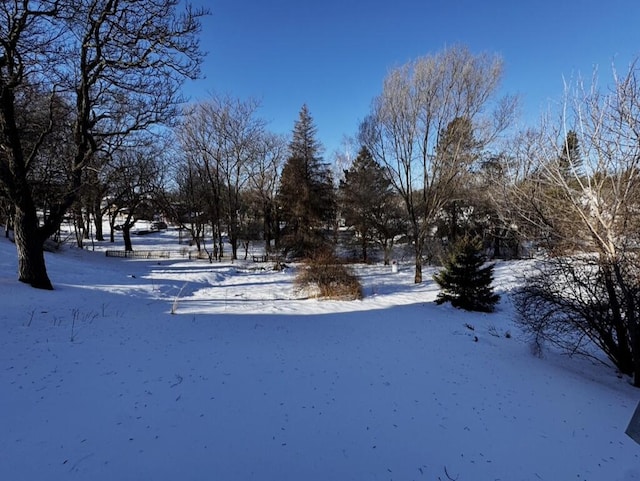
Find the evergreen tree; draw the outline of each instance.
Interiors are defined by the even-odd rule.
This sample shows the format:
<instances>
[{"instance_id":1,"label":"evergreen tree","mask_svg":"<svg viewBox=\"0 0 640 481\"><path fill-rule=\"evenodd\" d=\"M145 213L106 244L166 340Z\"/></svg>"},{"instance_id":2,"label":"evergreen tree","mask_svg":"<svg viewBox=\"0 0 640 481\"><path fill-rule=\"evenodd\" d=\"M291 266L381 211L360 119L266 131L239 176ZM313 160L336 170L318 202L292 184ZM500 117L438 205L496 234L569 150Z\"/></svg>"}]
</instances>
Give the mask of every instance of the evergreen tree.
<instances>
[{"instance_id":1,"label":"evergreen tree","mask_svg":"<svg viewBox=\"0 0 640 481\"><path fill-rule=\"evenodd\" d=\"M285 223L282 239L282 246L285 251L297 256L308 256L327 242L326 227L335 217L335 208L336 202L331 171L321 157L322 145L315 139L317 130L306 105L302 106L299 117L294 126L292 139L289 145L289 156L283 168L278 196L281 218Z\"/></svg>"},{"instance_id":2,"label":"evergreen tree","mask_svg":"<svg viewBox=\"0 0 640 481\"><path fill-rule=\"evenodd\" d=\"M440 286L441 290L435 302L439 304L449 301L455 307L471 311L492 312L499 299L499 295L493 293L492 285L494 264L485 265L485 258L482 252L482 245L478 240L464 237L453 246L452 251L445 263L443 270L433 276L436 283Z\"/></svg>"},{"instance_id":3,"label":"evergreen tree","mask_svg":"<svg viewBox=\"0 0 640 481\"><path fill-rule=\"evenodd\" d=\"M402 212L391 183L383 169L373 158L370 152L366 147L362 147L351 168L344 171L344 179L340 181L339 196L342 216L347 226L353 227L360 237L360 242L363 262L367 262L368 258L367 246L375 241L384 249L385 263L388 263L389 251L395 236L406 231L405 223L402 219Z\"/></svg>"},{"instance_id":4,"label":"evergreen tree","mask_svg":"<svg viewBox=\"0 0 640 481\"><path fill-rule=\"evenodd\" d=\"M583 162L580 150L578 137L576 132L572 130L569 130L566 135L565 140L561 146L561 152L559 158L559 166L564 176L574 176L580 171Z\"/></svg>"}]
</instances>

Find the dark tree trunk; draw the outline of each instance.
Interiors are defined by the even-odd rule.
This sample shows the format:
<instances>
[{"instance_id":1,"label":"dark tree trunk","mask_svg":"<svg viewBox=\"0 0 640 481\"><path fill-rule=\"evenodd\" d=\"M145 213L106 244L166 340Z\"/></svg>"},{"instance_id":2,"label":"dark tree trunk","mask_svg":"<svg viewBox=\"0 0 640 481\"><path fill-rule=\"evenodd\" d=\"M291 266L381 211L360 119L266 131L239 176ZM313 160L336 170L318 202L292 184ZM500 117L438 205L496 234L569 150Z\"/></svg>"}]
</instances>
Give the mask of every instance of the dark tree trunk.
<instances>
[{"instance_id":1,"label":"dark tree trunk","mask_svg":"<svg viewBox=\"0 0 640 481\"><path fill-rule=\"evenodd\" d=\"M44 256L44 251L43 247L45 239L39 231L37 215L34 208L26 211L16 208L14 223L14 234L18 257L18 277L19 281L29 284L33 287L43 289L52 290L53 287L47 273Z\"/></svg>"},{"instance_id":2,"label":"dark tree trunk","mask_svg":"<svg viewBox=\"0 0 640 481\"><path fill-rule=\"evenodd\" d=\"M75 235L76 239L77 247L81 249L84 247L84 238L85 238L84 234L85 230L84 219L81 208L79 206L74 209L74 219Z\"/></svg>"},{"instance_id":3,"label":"dark tree trunk","mask_svg":"<svg viewBox=\"0 0 640 481\"><path fill-rule=\"evenodd\" d=\"M414 283L418 284L423 282L422 281L422 265L421 261L418 257L416 260L415 271Z\"/></svg>"},{"instance_id":4,"label":"dark tree trunk","mask_svg":"<svg viewBox=\"0 0 640 481\"><path fill-rule=\"evenodd\" d=\"M629 328L630 342L632 352L633 360L633 385L636 387L640 387L640 327L637 321L633 322L630 322Z\"/></svg>"},{"instance_id":5,"label":"dark tree trunk","mask_svg":"<svg viewBox=\"0 0 640 481\"><path fill-rule=\"evenodd\" d=\"M133 251L131 238L130 234L131 226L127 223L125 223L122 229L124 245L125 251L129 252Z\"/></svg>"},{"instance_id":6,"label":"dark tree trunk","mask_svg":"<svg viewBox=\"0 0 640 481\"><path fill-rule=\"evenodd\" d=\"M364 263L368 263L368 255L367 246L368 242L366 237L363 233L362 238L361 248L362 250L362 258Z\"/></svg>"},{"instance_id":7,"label":"dark tree trunk","mask_svg":"<svg viewBox=\"0 0 640 481\"><path fill-rule=\"evenodd\" d=\"M103 222L103 213L98 205L96 209L94 206L94 217L95 235L95 239L100 242L104 241Z\"/></svg>"},{"instance_id":8,"label":"dark tree trunk","mask_svg":"<svg viewBox=\"0 0 640 481\"><path fill-rule=\"evenodd\" d=\"M231 237L229 241L231 246L232 254L232 260L236 260L238 259L237 255L238 249L238 242L237 238L233 237Z\"/></svg>"},{"instance_id":9,"label":"dark tree trunk","mask_svg":"<svg viewBox=\"0 0 640 481\"><path fill-rule=\"evenodd\" d=\"M83 235L84 240L88 240L90 239L91 219L91 213L89 209L87 209L86 212L86 220L84 226L84 237Z\"/></svg>"},{"instance_id":10,"label":"dark tree trunk","mask_svg":"<svg viewBox=\"0 0 640 481\"><path fill-rule=\"evenodd\" d=\"M417 284L422 283L422 257L424 246L423 242L418 233L419 228L416 222L414 222L414 238L415 260L415 270L414 283Z\"/></svg>"},{"instance_id":11,"label":"dark tree trunk","mask_svg":"<svg viewBox=\"0 0 640 481\"><path fill-rule=\"evenodd\" d=\"M220 227L218 224L218 232L217 237L218 247L217 260L220 261L223 259L224 253L224 248L222 232Z\"/></svg>"},{"instance_id":12,"label":"dark tree trunk","mask_svg":"<svg viewBox=\"0 0 640 481\"><path fill-rule=\"evenodd\" d=\"M265 244L265 250L268 254L271 248L272 228L271 209L267 206L263 206L263 233Z\"/></svg>"}]
</instances>

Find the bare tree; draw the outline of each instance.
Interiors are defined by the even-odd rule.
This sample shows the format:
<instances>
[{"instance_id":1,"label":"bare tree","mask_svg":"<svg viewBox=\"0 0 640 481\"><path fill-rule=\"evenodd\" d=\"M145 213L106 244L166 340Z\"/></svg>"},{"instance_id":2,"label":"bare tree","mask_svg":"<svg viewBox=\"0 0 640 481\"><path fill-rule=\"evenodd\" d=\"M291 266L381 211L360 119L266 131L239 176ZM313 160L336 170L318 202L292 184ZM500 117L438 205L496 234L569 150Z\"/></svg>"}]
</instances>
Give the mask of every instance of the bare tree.
<instances>
[{"instance_id":1,"label":"bare tree","mask_svg":"<svg viewBox=\"0 0 640 481\"><path fill-rule=\"evenodd\" d=\"M165 168L162 146L151 139L142 139L137 145L130 145L125 149L114 152L106 174L106 180L109 203L109 219L112 229L116 218L120 215L124 215L124 221L120 226L122 231L125 251L132 251L131 230L139 219L151 220L157 210L158 200L163 189Z\"/></svg>"},{"instance_id":2,"label":"bare tree","mask_svg":"<svg viewBox=\"0 0 640 481\"><path fill-rule=\"evenodd\" d=\"M374 100L371 114L361 125L360 140L372 153L377 161L384 165L391 180L404 201L411 228L415 255L415 283L422 282L422 259L438 213L442 210L461 173L469 167L464 135L457 136L458 142L438 151L439 137L455 119L463 119L463 123L469 124L478 147L485 148L508 126L515 111L515 98L507 97L493 101L503 72L502 61L497 57L485 54L473 55L467 48L456 46L436 54L420 58L391 71L385 79L382 93ZM488 113L491 104L495 108Z\"/></svg>"},{"instance_id":3,"label":"bare tree","mask_svg":"<svg viewBox=\"0 0 640 481\"><path fill-rule=\"evenodd\" d=\"M590 88L580 81L567 90L563 111L558 122L546 121L539 129L527 131L513 151L517 169L512 174L510 197L519 210L521 224L533 227L538 234L538 242L548 255L541 268L541 277L534 275L520 302L525 324L537 335L561 342L575 352L587 352L586 345L600 347L621 372L635 375L635 385L640 387L640 260L638 254L640 243L640 85L638 81L638 66L635 62L623 77L614 72L612 87L607 93L600 90L594 81ZM569 338L566 333L571 331L574 342L564 344Z\"/></svg>"},{"instance_id":4,"label":"bare tree","mask_svg":"<svg viewBox=\"0 0 640 481\"><path fill-rule=\"evenodd\" d=\"M222 233L226 230L231 245L233 258L237 258L237 250L240 231L241 195L241 191L246 188L252 173L254 161L260 156L261 143L265 132L265 122L256 115L260 103L254 100L243 101L227 96L212 95L210 99L191 106L185 111L186 119L176 132L186 159L201 172L207 184L209 204L209 212L214 240L217 244L215 257L221 258L223 251Z\"/></svg>"},{"instance_id":5,"label":"bare tree","mask_svg":"<svg viewBox=\"0 0 640 481\"><path fill-rule=\"evenodd\" d=\"M266 133L258 146L253 164L252 172L249 178L248 188L249 200L255 207L263 221L263 236L267 253L271 250L272 238L277 244L279 232L277 205L276 199L282 166L288 153L288 140L281 135Z\"/></svg>"},{"instance_id":6,"label":"bare tree","mask_svg":"<svg viewBox=\"0 0 640 481\"><path fill-rule=\"evenodd\" d=\"M242 192L247 189L257 160L261 153L265 131L265 121L256 115L260 104L254 100L241 101L227 98L217 100L218 122L214 127L225 140L227 145L226 152L222 159L222 172L226 195L225 212L227 232L232 251L232 259L238 259L238 245L241 235L241 231L244 231L242 211L246 208Z\"/></svg>"},{"instance_id":7,"label":"bare tree","mask_svg":"<svg viewBox=\"0 0 640 481\"><path fill-rule=\"evenodd\" d=\"M206 177L195 161L187 154L184 158L179 160L173 165L175 185L173 190L165 191L162 200L162 209L174 223L179 225L180 236L179 241L183 242L182 234L183 230L188 233L189 238L183 240L191 245L195 243L198 253L202 251L203 247L202 242L208 221L207 211L209 203L208 198L209 192Z\"/></svg>"},{"instance_id":8,"label":"bare tree","mask_svg":"<svg viewBox=\"0 0 640 481\"><path fill-rule=\"evenodd\" d=\"M334 182L338 183L343 180L344 172L349 169L350 169L358 153L360 147L354 137L344 135L342 136L339 148L332 153L333 176Z\"/></svg>"},{"instance_id":9,"label":"bare tree","mask_svg":"<svg viewBox=\"0 0 640 481\"><path fill-rule=\"evenodd\" d=\"M24 0L0 3L0 109L0 182L15 207L14 225L19 267L19 280L39 288L52 289L43 256L43 244L57 229L64 215L77 199L84 179L83 173L96 153L112 140L175 119L179 88L183 79L196 77L202 57L198 44L199 18L207 12L194 10L188 5L183 13L178 12L179 0ZM54 128L53 115L56 98L62 98L73 108L70 139L71 152L64 156L68 178L59 201L52 205L47 219L40 219L29 175L39 161L42 147ZM35 86L50 98L47 122L38 128L33 141L25 142L23 125L19 121L17 110L20 97Z\"/></svg>"}]
</instances>

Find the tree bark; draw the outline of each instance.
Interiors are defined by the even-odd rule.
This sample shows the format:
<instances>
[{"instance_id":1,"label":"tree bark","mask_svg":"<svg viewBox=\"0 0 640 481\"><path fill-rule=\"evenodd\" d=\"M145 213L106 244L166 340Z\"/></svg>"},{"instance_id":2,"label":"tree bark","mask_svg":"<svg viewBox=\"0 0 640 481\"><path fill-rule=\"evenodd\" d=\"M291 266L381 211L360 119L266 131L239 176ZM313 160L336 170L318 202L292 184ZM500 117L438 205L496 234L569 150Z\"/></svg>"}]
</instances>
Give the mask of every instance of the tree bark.
<instances>
[{"instance_id":1,"label":"tree bark","mask_svg":"<svg viewBox=\"0 0 640 481\"><path fill-rule=\"evenodd\" d=\"M263 205L263 233L265 244L265 252L270 252L271 248L272 230L272 226L271 209L267 205Z\"/></svg>"},{"instance_id":2,"label":"tree bark","mask_svg":"<svg viewBox=\"0 0 640 481\"><path fill-rule=\"evenodd\" d=\"M383 264L386 266L390 265L390 249L388 245L388 243L383 243Z\"/></svg>"},{"instance_id":3,"label":"tree bark","mask_svg":"<svg viewBox=\"0 0 640 481\"><path fill-rule=\"evenodd\" d=\"M417 255L416 259L415 272L414 284L418 284L422 283L423 278L422 277L422 265L421 260Z\"/></svg>"},{"instance_id":4,"label":"tree bark","mask_svg":"<svg viewBox=\"0 0 640 481\"><path fill-rule=\"evenodd\" d=\"M84 219L81 208L77 205L74 209L74 222L76 242L78 248L83 249L84 247L84 240L85 236L84 234L85 230Z\"/></svg>"},{"instance_id":5,"label":"tree bark","mask_svg":"<svg viewBox=\"0 0 640 481\"><path fill-rule=\"evenodd\" d=\"M104 241L103 222L103 214L99 208L94 211L94 219L95 233L95 237L97 241Z\"/></svg>"},{"instance_id":6,"label":"tree bark","mask_svg":"<svg viewBox=\"0 0 640 481\"><path fill-rule=\"evenodd\" d=\"M237 237L234 236L230 237L229 242L231 246L232 254L232 260L236 260L238 259L237 255L238 249L238 242Z\"/></svg>"},{"instance_id":7,"label":"tree bark","mask_svg":"<svg viewBox=\"0 0 640 481\"><path fill-rule=\"evenodd\" d=\"M129 252L133 251L130 233L131 227L127 222L123 226L122 231L125 251Z\"/></svg>"},{"instance_id":8,"label":"tree bark","mask_svg":"<svg viewBox=\"0 0 640 481\"><path fill-rule=\"evenodd\" d=\"M52 290L53 287L47 273L44 256L44 251L43 247L45 239L39 231L38 226L38 219L34 209L23 210L17 206L14 221L14 234L18 257L18 277L19 281L29 284L33 287L43 289Z\"/></svg>"}]
</instances>

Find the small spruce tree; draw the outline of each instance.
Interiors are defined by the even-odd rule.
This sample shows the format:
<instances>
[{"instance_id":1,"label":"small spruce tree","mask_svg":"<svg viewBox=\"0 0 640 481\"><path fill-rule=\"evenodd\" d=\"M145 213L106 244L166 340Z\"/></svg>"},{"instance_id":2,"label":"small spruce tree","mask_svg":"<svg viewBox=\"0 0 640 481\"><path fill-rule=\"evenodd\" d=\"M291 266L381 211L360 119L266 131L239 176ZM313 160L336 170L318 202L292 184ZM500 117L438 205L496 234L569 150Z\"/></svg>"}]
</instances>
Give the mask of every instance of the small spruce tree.
<instances>
[{"instance_id":1,"label":"small spruce tree","mask_svg":"<svg viewBox=\"0 0 640 481\"><path fill-rule=\"evenodd\" d=\"M454 244L451 252L445 262L444 268L432 277L441 289L436 300L437 305L449 301L455 307L470 311L493 312L495 304L499 301L499 295L494 293L491 284L493 280L493 264L485 265L485 257L482 252L482 244L476 239L465 237Z\"/></svg>"}]
</instances>

